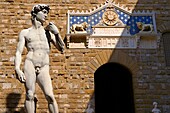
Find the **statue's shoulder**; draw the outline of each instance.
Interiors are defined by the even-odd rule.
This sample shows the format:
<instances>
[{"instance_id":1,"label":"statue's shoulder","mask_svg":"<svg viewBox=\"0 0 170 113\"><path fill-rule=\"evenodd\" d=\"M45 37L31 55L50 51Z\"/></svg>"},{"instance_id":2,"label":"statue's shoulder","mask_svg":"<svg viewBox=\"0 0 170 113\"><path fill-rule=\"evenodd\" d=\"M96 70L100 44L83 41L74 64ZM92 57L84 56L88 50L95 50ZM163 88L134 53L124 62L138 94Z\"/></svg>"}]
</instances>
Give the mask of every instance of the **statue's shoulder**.
<instances>
[{"instance_id":1,"label":"statue's shoulder","mask_svg":"<svg viewBox=\"0 0 170 113\"><path fill-rule=\"evenodd\" d=\"M20 31L19 35L24 35L24 36L32 29L30 28L26 28L28 29L24 29Z\"/></svg>"}]
</instances>

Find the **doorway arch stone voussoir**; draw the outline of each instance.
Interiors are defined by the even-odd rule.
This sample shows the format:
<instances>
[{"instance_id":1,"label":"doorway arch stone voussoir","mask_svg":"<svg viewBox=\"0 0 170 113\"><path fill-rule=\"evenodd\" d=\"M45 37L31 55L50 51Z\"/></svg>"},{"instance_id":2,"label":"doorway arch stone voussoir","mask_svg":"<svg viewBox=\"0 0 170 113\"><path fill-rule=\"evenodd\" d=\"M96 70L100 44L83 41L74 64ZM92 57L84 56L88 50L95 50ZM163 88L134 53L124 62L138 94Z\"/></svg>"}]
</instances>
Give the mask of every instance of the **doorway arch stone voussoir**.
<instances>
[{"instance_id":1,"label":"doorway arch stone voussoir","mask_svg":"<svg viewBox=\"0 0 170 113\"><path fill-rule=\"evenodd\" d=\"M93 58L91 60L87 68L88 68L88 71L92 72L90 73L95 73L96 70L101 66L106 63L112 62L114 63L118 63L122 65L123 65L129 69L129 72L130 70L133 76L136 75L137 72L139 68L138 63L133 59L125 53L120 50L102 50L101 52L97 52L96 56Z\"/></svg>"}]
</instances>

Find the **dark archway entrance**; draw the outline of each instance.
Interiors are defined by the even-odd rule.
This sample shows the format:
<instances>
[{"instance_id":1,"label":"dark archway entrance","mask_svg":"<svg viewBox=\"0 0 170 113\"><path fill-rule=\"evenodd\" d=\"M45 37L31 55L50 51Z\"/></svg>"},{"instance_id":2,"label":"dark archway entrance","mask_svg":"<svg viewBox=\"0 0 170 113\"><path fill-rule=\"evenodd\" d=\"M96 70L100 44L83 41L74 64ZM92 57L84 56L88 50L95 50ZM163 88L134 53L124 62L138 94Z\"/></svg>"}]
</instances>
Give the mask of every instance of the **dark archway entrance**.
<instances>
[{"instance_id":1,"label":"dark archway entrance","mask_svg":"<svg viewBox=\"0 0 170 113\"><path fill-rule=\"evenodd\" d=\"M108 63L103 65L97 69L94 75L95 83L95 113L135 113L134 106L133 88L132 83L132 75L128 68L127 68L124 66L117 63Z\"/></svg>"}]
</instances>

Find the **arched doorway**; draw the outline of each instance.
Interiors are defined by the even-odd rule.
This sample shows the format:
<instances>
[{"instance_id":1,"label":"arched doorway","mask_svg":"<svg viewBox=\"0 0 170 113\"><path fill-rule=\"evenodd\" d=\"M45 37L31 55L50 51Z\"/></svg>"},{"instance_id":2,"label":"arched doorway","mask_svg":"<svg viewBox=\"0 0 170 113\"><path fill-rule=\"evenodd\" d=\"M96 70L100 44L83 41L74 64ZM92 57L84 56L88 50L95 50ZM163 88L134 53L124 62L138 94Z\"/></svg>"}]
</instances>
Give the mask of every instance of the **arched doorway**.
<instances>
[{"instance_id":1,"label":"arched doorway","mask_svg":"<svg viewBox=\"0 0 170 113\"><path fill-rule=\"evenodd\" d=\"M132 83L132 75L128 68L120 64L116 63L106 63L98 68L95 73L94 75L95 83L95 113L135 113L134 106L133 88Z\"/></svg>"}]
</instances>

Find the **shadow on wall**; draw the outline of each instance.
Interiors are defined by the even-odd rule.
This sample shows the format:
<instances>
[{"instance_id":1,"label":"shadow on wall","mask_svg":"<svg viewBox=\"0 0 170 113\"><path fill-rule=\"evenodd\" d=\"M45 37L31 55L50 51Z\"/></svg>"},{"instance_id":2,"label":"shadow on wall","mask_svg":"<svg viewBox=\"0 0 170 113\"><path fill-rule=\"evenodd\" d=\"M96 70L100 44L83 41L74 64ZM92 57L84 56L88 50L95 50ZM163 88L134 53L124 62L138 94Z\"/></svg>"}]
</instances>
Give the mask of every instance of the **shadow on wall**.
<instances>
[{"instance_id":1,"label":"shadow on wall","mask_svg":"<svg viewBox=\"0 0 170 113\"><path fill-rule=\"evenodd\" d=\"M17 93L12 93L8 94L8 95L6 99L6 101L7 111L4 113L25 113L24 108L25 107L21 107L17 106L19 105L19 102L21 98L21 94Z\"/></svg>"},{"instance_id":2,"label":"shadow on wall","mask_svg":"<svg viewBox=\"0 0 170 113\"><path fill-rule=\"evenodd\" d=\"M94 78L95 84L94 82L95 89L94 87L95 91L92 95L87 105L86 112L87 113L99 113L103 111L105 111L104 113L114 112L117 113L125 113L123 112L130 113L135 113L134 95L133 88L132 74L128 68L127 68L122 65L114 63L111 64L109 63L106 64L100 67L100 69L97 69L95 73L94 74ZM130 26L131 29L129 29L132 34L138 33L140 31L135 23L141 18L138 18L138 20L133 19L136 17L130 16L130 17L127 21L127 19L123 17L126 17L122 12L122 18L119 18L123 23L129 26ZM139 2L139 0L134 0L133 4L135 5L134 8L135 10ZM120 43L120 39L117 43L118 44ZM112 54L111 56L113 56L114 52L114 50ZM129 24L133 22L133 26L132 24ZM120 0L116 0L114 1L118 1ZM142 2L142 0L141 0L141 4ZM121 0L124 1L126 0ZM97 86L96 84L97 81ZM112 0L108 0L110 1Z\"/></svg>"}]
</instances>

